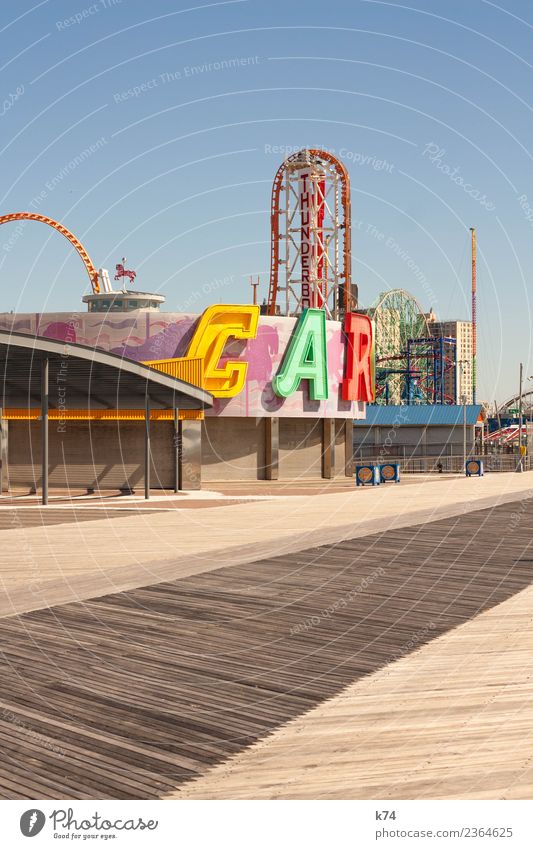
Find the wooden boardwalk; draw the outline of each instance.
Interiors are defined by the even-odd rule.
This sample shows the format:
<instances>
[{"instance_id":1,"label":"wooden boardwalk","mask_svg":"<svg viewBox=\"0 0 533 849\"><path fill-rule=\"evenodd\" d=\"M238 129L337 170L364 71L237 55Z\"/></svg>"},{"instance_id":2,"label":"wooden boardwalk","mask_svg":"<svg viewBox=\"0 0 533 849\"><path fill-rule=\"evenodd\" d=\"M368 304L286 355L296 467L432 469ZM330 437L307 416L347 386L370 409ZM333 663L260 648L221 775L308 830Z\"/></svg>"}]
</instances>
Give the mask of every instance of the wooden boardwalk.
<instances>
[{"instance_id":1,"label":"wooden boardwalk","mask_svg":"<svg viewBox=\"0 0 533 849\"><path fill-rule=\"evenodd\" d=\"M385 487L355 489L312 496L269 497L240 504L222 503L213 507L212 493L178 498L178 505L186 501L189 509L163 509L170 503L164 498L147 504L140 499L130 511L127 499L114 499L97 508L103 511L90 521L72 521L77 511L94 508L90 499L82 509L76 501L71 508L54 502L42 512L35 504L19 507L8 519L13 522L1 532L0 563L0 617L100 596L163 581L172 581L205 571L299 551L303 549L457 515L532 496L533 472L524 474L495 474L476 479L447 478ZM44 523L57 514L62 520L53 525L26 527L41 511ZM1 499L0 518L14 508ZM110 509L120 509L120 520L105 517ZM201 501L203 509L190 509L192 503Z\"/></svg>"},{"instance_id":2,"label":"wooden boardwalk","mask_svg":"<svg viewBox=\"0 0 533 849\"><path fill-rule=\"evenodd\" d=\"M533 682L531 659L533 644L533 585L516 595L399 660L358 681L295 720L171 794L174 799L358 799L391 801L401 799L533 799L533 756L531 745Z\"/></svg>"},{"instance_id":3,"label":"wooden boardwalk","mask_svg":"<svg viewBox=\"0 0 533 849\"><path fill-rule=\"evenodd\" d=\"M0 620L0 729L3 757L0 767L1 798L153 798L166 795L323 702L381 668L395 669L416 649L529 587L533 574L533 506L528 500L443 520L255 562ZM414 721L425 724L422 697ZM438 663L429 677L439 682ZM315 756L327 759L327 750Z\"/></svg>"}]
</instances>

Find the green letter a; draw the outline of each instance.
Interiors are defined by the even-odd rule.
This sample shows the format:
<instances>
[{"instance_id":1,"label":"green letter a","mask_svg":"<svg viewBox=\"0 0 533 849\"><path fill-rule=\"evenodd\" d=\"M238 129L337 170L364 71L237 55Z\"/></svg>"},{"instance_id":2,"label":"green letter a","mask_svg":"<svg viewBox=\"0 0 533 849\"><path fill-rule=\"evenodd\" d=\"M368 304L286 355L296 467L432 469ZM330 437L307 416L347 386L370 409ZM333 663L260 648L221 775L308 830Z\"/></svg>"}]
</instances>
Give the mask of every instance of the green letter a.
<instances>
[{"instance_id":1,"label":"green letter a","mask_svg":"<svg viewBox=\"0 0 533 849\"><path fill-rule=\"evenodd\" d=\"M295 328L291 340L284 356L280 371L273 379L272 383L274 391L278 396L287 397L294 393L304 379L309 381L309 395L312 400L326 400L328 395L327 351L326 344L326 319L324 310L311 308L303 311Z\"/></svg>"}]
</instances>

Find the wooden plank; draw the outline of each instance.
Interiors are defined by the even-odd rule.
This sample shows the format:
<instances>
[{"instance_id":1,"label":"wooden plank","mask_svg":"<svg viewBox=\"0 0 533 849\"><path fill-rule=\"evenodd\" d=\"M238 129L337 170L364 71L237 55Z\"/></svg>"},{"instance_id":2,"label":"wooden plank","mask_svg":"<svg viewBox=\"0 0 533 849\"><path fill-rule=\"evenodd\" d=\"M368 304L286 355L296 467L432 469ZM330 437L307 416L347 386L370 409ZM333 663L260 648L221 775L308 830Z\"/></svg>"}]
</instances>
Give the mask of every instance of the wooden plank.
<instances>
[{"instance_id":1,"label":"wooden plank","mask_svg":"<svg viewBox=\"0 0 533 849\"><path fill-rule=\"evenodd\" d=\"M533 506L522 501L520 523L513 522L514 504L326 546L211 572L0 620L0 676L3 698L0 708L0 731L6 757L0 765L0 797L51 798L144 798L161 796L240 751L349 686L393 662L521 592L531 582ZM424 685L440 680L436 663ZM413 705L413 722L423 722L418 706ZM327 749L327 732L321 744Z\"/></svg>"}]
</instances>

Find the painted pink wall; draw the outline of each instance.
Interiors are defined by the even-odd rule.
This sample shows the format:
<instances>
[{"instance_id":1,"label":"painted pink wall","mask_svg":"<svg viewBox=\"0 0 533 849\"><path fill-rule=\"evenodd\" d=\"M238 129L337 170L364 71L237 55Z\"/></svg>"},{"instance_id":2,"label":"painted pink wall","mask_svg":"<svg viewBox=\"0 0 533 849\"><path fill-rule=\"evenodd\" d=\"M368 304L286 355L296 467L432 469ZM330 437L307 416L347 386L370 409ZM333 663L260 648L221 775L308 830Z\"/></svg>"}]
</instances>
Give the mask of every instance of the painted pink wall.
<instances>
[{"instance_id":1,"label":"painted pink wall","mask_svg":"<svg viewBox=\"0 0 533 849\"><path fill-rule=\"evenodd\" d=\"M288 398L280 398L273 393L271 381L279 368L296 322L294 318L260 316L257 338L247 341L232 340L226 347L224 359L243 359L249 363L245 389L233 399L215 399L214 408L206 415L227 416L277 416L298 417L365 418L365 405L342 401L340 390L344 367L345 346L340 323L331 321L326 323L329 379L329 400L319 402L310 400L305 380L297 392ZM185 355L199 315L136 311L129 313L117 313L104 316L96 313L0 314L0 329L26 333L96 347L138 361L172 358Z\"/></svg>"}]
</instances>

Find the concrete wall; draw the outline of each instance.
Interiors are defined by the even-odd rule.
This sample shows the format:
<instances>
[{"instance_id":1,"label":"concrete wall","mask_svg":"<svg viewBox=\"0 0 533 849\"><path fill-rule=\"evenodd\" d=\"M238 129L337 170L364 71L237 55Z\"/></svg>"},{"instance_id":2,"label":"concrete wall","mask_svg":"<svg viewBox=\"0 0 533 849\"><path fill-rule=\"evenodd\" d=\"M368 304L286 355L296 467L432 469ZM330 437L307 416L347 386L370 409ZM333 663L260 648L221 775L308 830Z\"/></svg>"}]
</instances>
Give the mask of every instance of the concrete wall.
<instances>
[{"instance_id":1,"label":"concrete wall","mask_svg":"<svg viewBox=\"0 0 533 849\"><path fill-rule=\"evenodd\" d=\"M250 480L263 479L265 475L265 422L263 418L211 418L205 420L202 427L202 478L203 482L231 480Z\"/></svg>"},{"instance_id":2,"label":"concrete wall","mask_svg":"<svg viewBox=\"0 0 533 849\"><path fill-rule=\"evenodd\" d=\"M202 442L202 479L204 483L228 480L253 480L265 478L266 436L267 421L263 418L233 419L206 419L203 425ZM324 420L320 418L314 419L280 419L279 429L278 479L307 478L321 478L323 470L323 456ZM346 471L346 421L337 419L334 423L335 431L334 477L344 476Z\"/></svg>"}]
</instances>

